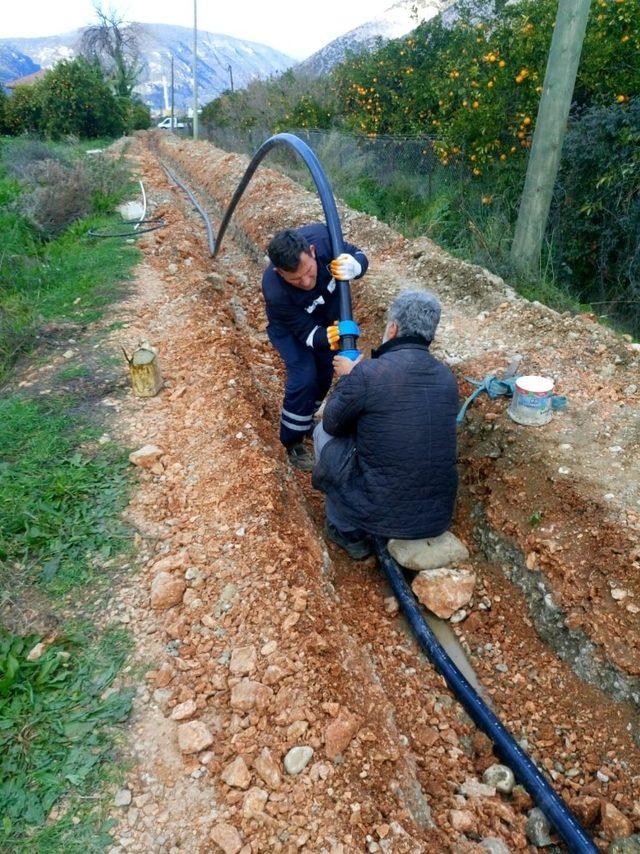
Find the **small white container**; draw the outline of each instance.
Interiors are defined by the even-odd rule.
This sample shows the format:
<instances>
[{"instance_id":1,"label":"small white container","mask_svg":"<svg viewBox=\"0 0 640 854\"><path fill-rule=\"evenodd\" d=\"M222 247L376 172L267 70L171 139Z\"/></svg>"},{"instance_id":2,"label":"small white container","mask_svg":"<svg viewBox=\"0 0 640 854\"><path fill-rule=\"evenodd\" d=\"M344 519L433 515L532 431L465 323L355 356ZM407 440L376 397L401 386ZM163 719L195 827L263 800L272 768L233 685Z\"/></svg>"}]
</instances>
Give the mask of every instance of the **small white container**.
<instances>
[{"instance_id":1,"label":"small white container","mask_svg":"<svg viewBox=\"0 0 640 854\"><path fill-rule=\"evenodd\" d=\"M554 386L554 382L551 378L539 376L528 375L517 378L514 393L508 413L511 418L518 423L529 426L541 426L549 422L552 416L552 394Z\"/></svg>"}]
</instances>

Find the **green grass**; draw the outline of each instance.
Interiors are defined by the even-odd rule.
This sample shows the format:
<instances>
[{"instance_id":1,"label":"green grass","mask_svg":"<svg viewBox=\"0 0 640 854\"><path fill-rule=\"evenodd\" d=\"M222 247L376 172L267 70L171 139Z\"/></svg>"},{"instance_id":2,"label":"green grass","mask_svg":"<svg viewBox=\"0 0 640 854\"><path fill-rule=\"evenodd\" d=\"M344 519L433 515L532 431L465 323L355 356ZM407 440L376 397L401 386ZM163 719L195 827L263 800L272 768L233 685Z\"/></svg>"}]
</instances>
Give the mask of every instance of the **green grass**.
<instances>
[{"instance_id":1,"label":"green grass","mask_svg":"<svg viewBox=\"0 0 640 854\"><path fill-rule=\"evenodd\" d=\"M65 364L47 379L49 395L39 395L42 385L0 398L0 612L7 625L0 630L0 852L101 852L110 846L109 790L123 775L117 761L118 725L129 715L132 690L112 686L130 647L127 633L119 629L98 630L86 622L107 597L113 580L104 564L131 551L131 537L119 518L127 500L130 470L124 448L96 442L105 427L96 408L87 404L94 393L89 364ZM44 323L61 324L60 334L52 326L47 334L69 336L63 326L71 324L78 347L93 354L92 339L81 328L104 315L123 290L140 253L132 245L116 240L97 240L87 236L88 229L109 223L109 216L95 216L73 223L56 240L47 241L19 211L20 187L3 172L0 163L0 382L10 379L17 358L30 352ZM29 620L29 627L56 625L55 636L40 659L29 663L27 656L41 636L17 634ZM105 210L121 191L112 171L93 203L93 209ZM94 142L59 151L68 160L100 144ZM45 345L31 354L32 365L51 361ZM74 397L61 387L74 380L82 380ZM0 139L0 157L7 149L7 142Z\"/></svg>"},{"instance_id":2,"label":"green grass","mask_svg":"<svg viewBox=\"0 0 640 854\"><path fill-rule=\"evenodd\" d=\"M131 192L129 178L122 172L106 174L97 180L93 209L101 212L73 224L55 240L46 241L20 212L20 195L27 190L7 175L0 162L0 384L4 381L17 358L32 347L39 329L43 323L61 319L83 325L97 320L120 293L139 254L136 247L121 240L91 238L87 231L113 224L114 220L106 211ZM0 154L8 152L10 145L5 139L0 147ZM78 150L72 154L68 156L80 156Z\"/></svg>"},{"instance_id":3,"label":"green grass","mask_svg":"<svg viewBox=\"0 0 640 854\"><path fill-rule=\"evenodd\" d=\"M104 806L91 797L96 789L111 777L107 761L112 758L115 745L115 725L125 720L131 709L132 689L109 690L128 652L129 643L123 631L108 632L98 639L86 625L81 625L56 638L36 661L28 661L28 654L41 639L38 635L18 637L0 631L0 816L0 850L4 852L99 851L109 846L108 825L104 817ZM57 805L58 817L51 816L52 808Z\"/></svg>"},{"instance_id":4,"label":"green grass","mask_svg":"<svg viewBox=\"0 0 640 854\"><path fill-rule=\"evenodd\" d=\"M498 195L485 194L492 201L486 205L482 201L482 189L475 186L468 191L459 185L442 183L442 175L437 173L433 183L433 193L429 197L416 190L417 183L410 176L395 176L386 187L373 178L364 177L351 184L343 194L347 205L389 223L407 237L426 235L456 257L485 267L506 279L526 299L539 301L559 311L577 312L590 310L556 281L549 268L534 281L526 281L517 276L511 265L509 255L513 233L513 213Z\"/></svg>"},{"instance_id":5,"label":"green grass","mask_svg":"<svg viewBox=\"0 0 640 854\"><path fill-rule=\"evenodd\" d=\"M23 579L44 584L55 594L65 593L75 585L88 583L95 575L92 558L98 556L104 561L124 546L127 539L119 515L126 503L128 468L126 453L113 444L86 446L100 433L97 429L78 424L69 414L71 401L53 399L32 401L11 395L0 402L0 561L20 566Z\"/></svg>"}]
</instances>

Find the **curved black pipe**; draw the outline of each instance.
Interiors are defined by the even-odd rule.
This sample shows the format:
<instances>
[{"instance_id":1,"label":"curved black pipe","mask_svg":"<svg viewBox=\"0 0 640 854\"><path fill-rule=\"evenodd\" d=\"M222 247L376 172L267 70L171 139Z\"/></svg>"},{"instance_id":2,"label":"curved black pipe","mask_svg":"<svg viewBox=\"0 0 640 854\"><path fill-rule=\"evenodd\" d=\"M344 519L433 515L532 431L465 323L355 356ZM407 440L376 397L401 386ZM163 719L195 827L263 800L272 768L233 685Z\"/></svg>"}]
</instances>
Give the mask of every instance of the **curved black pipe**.
<instances>
[{"instance_id":1,"label":"curved black pipe","mask_svg":"<svg viewBox=\"0 0 640 854\"><path fill-rule=\"evenodd\" d=\"M273 148L282 145L293 150L302 158L309 170L316 186L322 204L334 259L343 253L344 241L340 221L332 189L317 157L310 147L298 137L289 133L279 133L266 140L255 153L234 193L220 224L213 257L216 257L231 217L244 191L260 163ZM347 281L337 280L340 320L353 320L350 287ZM341 339L341 349L351 351L357 348L357 338L353 335L343 335Z\"/></svg>"},{"instance_id":2,"label":"curved black pipe","mask_svg":"<svg viewBox=\"0 0 640 854\"><path fill-rule=\"evenodd\" d=\"M453 662L430 629L423 616L415 598L404 578L401 569L388 552L385 540L374 538L377 555L397 599L422 649L443 676L458 700L477 726L493 741L500 756L527 790L572 852L583 854L596 854L598 849L582 826L547 781L529 756L523 751L509 732L482 699Z\"/></svg>"}]
</instances>

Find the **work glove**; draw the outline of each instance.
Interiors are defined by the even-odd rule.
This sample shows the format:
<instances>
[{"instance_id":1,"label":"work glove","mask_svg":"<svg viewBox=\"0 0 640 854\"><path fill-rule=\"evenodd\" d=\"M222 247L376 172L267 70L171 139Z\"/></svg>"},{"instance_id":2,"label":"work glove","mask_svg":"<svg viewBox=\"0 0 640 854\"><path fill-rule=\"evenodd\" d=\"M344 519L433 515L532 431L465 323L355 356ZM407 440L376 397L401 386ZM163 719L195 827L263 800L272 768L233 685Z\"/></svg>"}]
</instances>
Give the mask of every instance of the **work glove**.
<instances>
[{"instance_id":1,"label":"work glove","mask_svg":"<svg viewBox=\"0 0 640 854\"><path fill-rule=\"evenodd\" d=\"M340 337L339 326L339 322L337 319L333 324L327 327L326 331L330 349L333 350L339 350L339 341Z\"/></svg>"},{"instance_id":2,"label":"work glove","mask_svg":"<svg viewBox=\"0 0 640 854\"><path fill-rule=\"evenodd\" d=\"M347 253L343 253L331 262L329 266L332 276L337 279L343 281L349 281L358 277L362 273L362 268L359 262L351 255Z\"/></svg>"}]
</instances>

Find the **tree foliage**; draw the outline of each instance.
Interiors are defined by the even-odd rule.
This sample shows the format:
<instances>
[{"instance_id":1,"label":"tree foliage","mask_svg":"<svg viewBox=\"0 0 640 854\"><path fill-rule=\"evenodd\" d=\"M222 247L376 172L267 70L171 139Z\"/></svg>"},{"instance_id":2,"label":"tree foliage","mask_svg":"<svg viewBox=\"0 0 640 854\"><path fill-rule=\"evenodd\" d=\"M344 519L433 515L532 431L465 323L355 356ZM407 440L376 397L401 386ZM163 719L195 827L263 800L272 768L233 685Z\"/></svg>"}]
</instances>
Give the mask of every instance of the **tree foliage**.
<instances>
[{"instance_id":1,"label":"tree foliage","mask_svg":"<svg viewBox=\"0 0 640 854\"><path fill-rule=\"evenodd\" d=\"M42 122L44 134L52 138L58 138L69 134L83 137L116 136L122 134L125 128L125 120L121 106L102 77L100 69L81 58L59 63L48 73L39 85L42 95Z\"/></svg>"},{"instance_id":2,"label":"tree foliage","mask_svg":"<svg viewBox=\"0 0 640 854\"><path fill-rule=\"evenodd\" d=\"M126 129L130 103L127 99L124 104L113 95L98 66L89 64L83 57L70 61L62 61L34 84L17 86L6 105L6 127L10 134L32 133L55 139L68 135L89 138L121 135Z\"/></svg>"},{"instance_id":3,"label":"tree foliage","mask_svg":"<svg viewBox=\"0 0 640 854\"><path fill-rule=\"evenodd\" d=\"M5 127L8 134L13 135L24 133L38 133L42 126L42 90L39 83L29 85L25 84L16 86L11 95L7 100L5 111Z\"/></svg>"},{"instance_id":4,"label":"tree foliage","mask_svg":"<svg viewBox=\"0 0 640 854\"><path fill-rule=\"evenodd\" d=\"M593 106L574 118L565 141L563 165L557 186L557 196L551 224L557 236L555 255L559 278L573 291L613 313L628 317L637 312L640 301L640 98L635 98L628 105Z\"/></svg>"},{"instance_id":5,"label":"tree foliage","mask_svg":"<svg viewBox=\"0 0 640 854\"><path fill-rule=\"evenodd\" d=\"M464 156L477 178L489 164L506 164L524 159L531 142L558 0L526 0L506 5L494 2L478 6L473 2L458 3L459 16L451 26L439 18L422 24L406 38L390 42L373 53L360 53L336 69L334 79L342 115L350 129L370 134L388 133L435 136L439 141L439 153L445 165L451 157ZM640 90L640 0L597 0L590 16L575 92L576 105L626 103L631 93Z\"/></svg>"}]
</instances>

